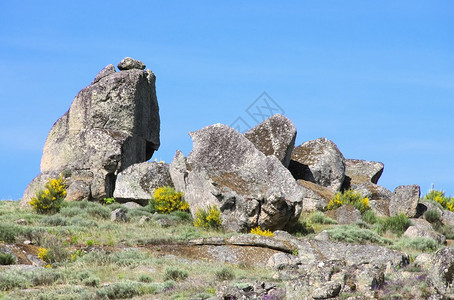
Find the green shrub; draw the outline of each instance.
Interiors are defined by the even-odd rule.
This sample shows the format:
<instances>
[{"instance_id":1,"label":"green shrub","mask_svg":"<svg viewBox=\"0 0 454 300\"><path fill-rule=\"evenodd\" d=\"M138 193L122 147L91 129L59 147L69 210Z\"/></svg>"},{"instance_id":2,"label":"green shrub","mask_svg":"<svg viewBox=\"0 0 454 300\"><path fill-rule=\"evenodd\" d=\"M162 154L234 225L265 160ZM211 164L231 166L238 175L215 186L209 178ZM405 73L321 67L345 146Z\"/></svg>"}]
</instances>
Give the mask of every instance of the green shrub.
<instances>
[{"instance_id":1,"label":"green shrub","mask_svg":"<svg viewBox=\"0 0 454 300\"><path fill-rule=\"evenodd\" d=\"M381 219L380 218L378 224L376 227L377 231L381 234L382 234L387 231L390 231L394 233L398 236L401 236L411 224L411 223L407 216L403 214L398 214L398 215L387 218Z\"/></svg>"},{"instance_id":2,"label":"green shrub","mask_svg":"<svg viewBox=\"0 0 454 300\"><path fill-rule=\"evenodd\" d=\"M11 265L16 263L16 259L12 254L3 252L0 252L0 265Z\"/></svg>"},{"instance_id":3,"label":"green shrub","mask_svg":"<svg viewBox=\"0 0 454 300\"><path fill-rule=\"evenodd\" d=\"M105 205L109 205L114 203L116 202L115 198L111 197L107 198L104 198L103 201Z\"/></svg>"},{"instance_id":4,"label":"green shrub","mask_svg":"<svg viewBox=\"0 0 454 300\"><path fill-rule=\"evenodd\" d=\"M17 236L21 234L22 231L20 227L18 226L7 224L0 224L0 241L2 241L8 243L14 243L16 239Z\"/></svg>"},{"instance_id":5,"label":"green shrub","mask_svg":"<svg viewBox=\"0 0 454 300\"><path fill-rule=\"evenodd\" d=\"M350 243L364 244L369 243L380 244L382 245L391 244L391 241L382 237L372 230L359 228L353 225L345 225L343 226L339 226L332 228L327 229L328 235L329 233L330 238L335 240Z\"/></svg>"},{"instance_id":6,"label":"green shrub","mask_svg":"<svg viewBox=\"0 0 454 300\"><path fill-rule=\"evenodd\" d=\"M50 215L52 216L48 216L40 220L40 223L50 226L66 226L69 224L68 219L65 218L60 215Z\"/></svg>"},{"instance_id":7,"label":"green shrub","mask_svg":"<svg viewBox=\"0 0 454 300\"><path fill-rule=\"evenodd\" d=\"M437 223L441 221L441 216L437 209L431 209L433 210L429 210L424 213L424 218L430 223Z\"/></svg>"},{"instance_id":8,"label":"green shrub","mask_svg":"<svg viewBox=\"0 0 454 300\"><path fill-rule=\"evenodd\" d=\"M446 196L444 191L442 191L431 189L428 194L423 198L425 199L434 201L438 203L445 209L454 212L454 197L450 197Z\"/></svg>"},{"instance_id":9,"label":"green shrub","mask_svg":"<svg viewBox=\"0 0 454 300\"><path fill-rule=\"evenodd\" d=\"M332 210L337 208L343 205L347 205L348 204L352 205L362 213L369 209L370 209L369 200L367 197L363 197L362 194L353 190L349 189L341 193L341 192L336 193L334 197L330 200L327 206L327 210Z\"/></svg>"},{"instance_id":10,"label":"green shrub","mask_svg":"<svg viewBox=\"0 0 454 300\"><path fill-rule=\"evenodd\" d=\"M362 217L363 221L369 224L373 224L377 223L378 219L375 214L374 211L370 210L366 210L362 215Z\"/></svg>"},{"instance_id":11,"label":"green shrub","mask_svg":"<svg viewBox=\"0 0 454 300\"><path fill-rule=\"evenodd\" d=\"M430 238L423 237L409 238L405 238L403 237L394 243L394 247L398 249L404 250L409 249L417 250L423 252L432 252L438 249L440 245L434 240Z\"/></svg>"},{"instance_id":12,"label":"green shrub","mask_svg":"<svg viewBox=\"0 0 454 300\"><path fill-rule=\"evenodd\" d=\"M188 276L188 272L184 270L182 270L178 268L171 267L167 267L165 270L164 275L164 280L168 280L179 281L185 280Z\"/></svg>"},{"instance_id":13,"label":"green shrub","mask_svg":"<svg viewBox=\"0 0 454 300\"><path fill-rule=\"evenodd\" d=\"M64 200L66 196L66 183L64 178L61 175L60 178L50 178L45 185L45 190L41 190L36 193L35 197L32 197L29 203L36 212L44 214L50 214L55 213L59 211Z\"/></svg>"},{"instance_id":14,"label":"green shrub","mask_svg":"<svg viewBox=\"0 0 454 300\"><path fill-rule=\"evenodd\" d=\"M319 211L315 211L310 214L308 218L311 223L316 224L337 224L337 221L333 219L326 216L325 215L324 213Z\"/></svg>"},{"instance_id":15,"label":"green shrub","mask_svg":"<svg viewBox=\"0 0 454 300\"><path fill-rule=\"evenodd\" d=\"M196 218L194 221L194 227L211 228L216 229L220 228L222 223L221 218L221 214L219 209L216 205L212 205L206 210L201 208L197 209L196 214Z\"/></svg>"},{"instance_id":16,"label":"green shrub","mask_svg":"<svg viewBox=\"0 0 454 300\"><path fill-rule=\"evenodd\" d=\"M102 299L106 299L133 298L131 297L139 296L144 294L153 293L156 291L156 287L151 285L146 285L146 284L128 280L119 282L113 283L96 291L97 296Z\"/></svg>"},{"instance_id":17,"label":"green shrub","mask_svg":"<svg viewBox=\"0 0 454 300\"><path fill-rule=\"evenodd\" d=\"M226 267L223 267L223 268L215 272L215 277L216 275L217 280L222 281L227 280L231 280L235 278L235 275L231 269Z\"/></svg>"},{"instance_id":18,"label":"green shrub","mask_svg":"<svg viewBox=\"0 0 454 300\"><path fill-rule=\"evenodd\" d=\"M153 281L152 277L146 274L141 274L138 279L140 282L147 283L151 283Z\"/></svg>"}]
</instances>

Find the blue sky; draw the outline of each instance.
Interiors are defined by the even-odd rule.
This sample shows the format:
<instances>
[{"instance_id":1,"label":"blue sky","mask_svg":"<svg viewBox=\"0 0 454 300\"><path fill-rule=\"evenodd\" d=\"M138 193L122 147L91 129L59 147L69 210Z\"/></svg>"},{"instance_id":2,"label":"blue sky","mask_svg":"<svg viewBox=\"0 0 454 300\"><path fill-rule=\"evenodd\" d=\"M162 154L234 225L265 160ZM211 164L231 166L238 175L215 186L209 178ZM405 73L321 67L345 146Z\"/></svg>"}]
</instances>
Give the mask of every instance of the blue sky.
<instances>
[{"instance_id":1,"label":"blue sky","mask_svg":"<svg viewBox=\"0 0 454 300\"><path fill-rule=\"evenodd\" d=\"M348 1L166 1L19 1L1 0L0 5L0 92L1 105L0 116L0 199L19 199L29 182L38 174L42 150L48 133L54 122L66 112L77 92L89 84L103 67L111 63L116 65L125 55L141 60L157 75L157 91L161 117L161 149L152 157L169 163L178 148L188 155L193 145L187 133L218 122L230 125L238 116L255 126L246 110L265 90L298 128L297 144L323 136L335 142L346 157L384 162L385 169L379 183L392 191L398 185L419 184L425 194L432 184L454 197L454 41L452 34L454 27L454 1Z\"/></svg>"}]
</instances>

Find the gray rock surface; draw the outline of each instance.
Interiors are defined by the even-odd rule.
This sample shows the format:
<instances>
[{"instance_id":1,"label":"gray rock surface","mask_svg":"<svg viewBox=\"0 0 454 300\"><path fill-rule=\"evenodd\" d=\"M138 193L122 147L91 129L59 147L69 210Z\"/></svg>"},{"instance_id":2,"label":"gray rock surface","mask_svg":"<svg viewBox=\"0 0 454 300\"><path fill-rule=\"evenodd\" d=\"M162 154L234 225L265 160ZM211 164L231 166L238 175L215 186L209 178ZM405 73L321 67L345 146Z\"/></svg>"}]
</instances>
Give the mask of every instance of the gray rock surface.
<instances>
[{"instance_id":1,"label":"gray rock surface","mask_svg":"<svg viewBox=\"0 0 454 300\"><path fill-rule=\"evenodd\" d=\"M363 160L351 159L344 159L345 171L345 176L349 178L349 180L359 183L362 182L370 182L376 184L383 172L384 167L383 163L379 162L367 161Z\"/></svg>"},{"instance_id":2,"label":"gray rock surface","mask_svg":"<svg viewBox=\"0 0 454 300\"><path fill-rule=\"evenodd\" d=\"M280 114L276 114L261 123L255 127L244 133L245 137L251 141L256 147L259 150L266 155L273 155L277 157L285 167L288 167L295 142L297 132L293 123L286 117Z\"/></svg>"},{"instance_id":3,"label":"gray rock surface","mask_svg":"<svg viewBox=\"0 0 454 300\"><path fill-rule=\"evenodd\" d=\"M312 296L313 299L327 299L336 297L339 293L341 289L342 286L340 282L334 281L330 281L323 284L319 287L318 287L313 291Z\"/></svg>"},{"instance_id":4,"label":"gray rock surface","mask_svg":"<svg viewBox=\"0 0 454 300\"><path fill-rule=\"evenodd\" d=\"M454 248L444 248L437 251L433 254L431 259L428 265L430 266L428 269L429 278L431 279L432 283L437 291L442 294L448 296L450 296L451 300L454 295Z\"/></svg>"},{"instance_id":5,"label":"gray rock surface","mask_svg":"<svg viewBox=\"0 0 454 300\"><path fill-rule=\"evenodd\" d=\"M434 231L430 223L427 221L423 219L412 219L412 226L409 226L403 235L409 238L413 238L420 237L430 238L442 245L446 242L446 238L441 234Z\"/></svg>"},{"instance_id":6,"label":"gray rock surface","mask_svg":"<svg viewBox=\"0 0 454 300\"><path fill-rule=\"evenodd\" d=\"M360 211L351 205L342 205L342 206L332 211L328 211L328 216L333 218L337 220L338 224L353 224L357 222L362 220L362 216Z\"/></svg>"},{"instance_id":7,"label":"gray rock surface","mask_svg":"<svg viewBox=\"0 0 454 300\"><path fill-rule=\"evenodd\" d=\"M124 70L131 70L133 69L144 70L146 66L145 65L145 64L140 61L133 59L129 57L125 57L118 65L118 69L123 71Z\"/></svg>"},{"instance_id":8,"label":"gray rock surface","mask_svg":"<svg viewBox=\"0 0 454 300\"><path fill-rule=\"evenodd\" d=\"M126 209L122 208L118 208L111 212L110 220L113 222L127 222Z\"/></svg>"},{"instance_id":9,"label":"gray rock surface","mask_svg":"<svg viewBox=\"0 0 454 300\"><path fill-rule=\"evenodd\" d=\"M154 151L158 149L160 142L159 138L160 124L159 111L155 89L155 75L149 70L143 71L135 69L113 73L112 66L107 66L97 75L95 80L92 84L80 91L73 101L69 110L53 126L47 138L43 151L41 163L41 174L30 185L24 194L22 201L23 205L27 204L38 188L43 189L42 181L48 177L57 177L61 173L65 174L69 185L67 198L75 200L85 199L92 200L99 200L113 195L116 174L131 165L150 159ZM71 185L76 182L80 188Z\"/></svg>"},{"instance_id":10,"label":"gray rock surface","mask_svg":"<svg viewBox=\"0 0 454 300\"><path fill-rule=\"evenodd\" d=\"M445 225L450 226L454 228L454 212L446 210L442 210L441 213L441 222Z\"/></svg>"},{"instance_id":11,"label":"gray rock surface","mask_svg":"<svg viewBox=\"0 0 454 300\"><path fill-rule=\"evenodd\" d=\"M369 203L372 209L377 216L385 216L385 217L389 216L389 204L393 195L393 193L385 188L379 185L368 182L358 183L352 182L351 189L360 193L365 197L369 198Z\"/></svg>"},{"instance_id":12,"label":"gray rock surface","mask_svg":"<svg viewBox=\"0 0 454 300\"><path fill-rule=\"evenodd\" d=\"M173 187L173 183L170 174L168 164L156 162L145 162L139 163L130 166L118 174L116 181L115 190L113 196L118 202L133 201L141 204L142 205L147 205L149 201L152 197L156 188L164 186L169 186Z\"/></svg>"},{"instance_id":13,"label":"gray rock surface","mask_svg":"<svg viewBox=\"0 0 454 300\"><path fill-rule=\"evenodd\" d=\"M335 192L340 190L343 183L345 174L344 161L344 157L335 144L331 141L325 138L321 138L310 141L304 143L293 150L289 169L295 178L309 181L328 188L332 191Z\"/></svg>"},{"instance_id":14,"label":"gray rock surface","mask_svg":"<svg viewBox=\"0 0 454 300\"><path fill-rule=\"evenodd\" d=\"M420 187L417 185L407 185L403 186L398 186L395 190L390 202L389 208L390 216L394 216L401 213L411 218L416 217L417 213L417 207L419 202L420 196Z\"/></svg>"},{"instance_id":15,"label":"gray rock surface","mask_svg":"<svg viewBox=\"0 0 454 300\"><path fill-rule=\"evenodd\" d=\"M331 190L325 187L316 184L309 181L301 180L297 180L298 184L302 186L304 191L303 206L303 212L311 212L319 210L320 211L325 209L329 202L335 195Z\"/></svg>"},{"instance_id":16,"label":"gray rock surface","mask_svg":"<svg viewBox=\"0 0 454 300\"><path fill-rule=\"evenodd\" d=\"M236 231L249 231L252 227L260 226L264 229L276 230L292 226L298 219L302 209L303 190L296 182L290 173L275 156L266 156L260 151L243 135L228 126L220 124L215 124L190 133L193 143L193 149L186 159L181 152L177 152L170 166L170 173L176 189L182 191L194 217L197 209L205 209L212 204L220 208L223 226L229 230Z\"/></svg>"}]
</instances>

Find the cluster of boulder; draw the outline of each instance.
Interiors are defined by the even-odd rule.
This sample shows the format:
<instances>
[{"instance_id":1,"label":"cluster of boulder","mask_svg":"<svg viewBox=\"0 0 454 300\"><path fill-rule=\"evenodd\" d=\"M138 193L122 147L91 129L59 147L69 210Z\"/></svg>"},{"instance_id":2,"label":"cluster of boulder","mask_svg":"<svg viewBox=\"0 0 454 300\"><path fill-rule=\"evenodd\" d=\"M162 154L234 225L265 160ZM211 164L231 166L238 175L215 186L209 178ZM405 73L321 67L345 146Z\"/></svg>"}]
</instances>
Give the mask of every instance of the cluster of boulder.
<instances>
[{"instance_id":1,"label":"cluster of boulder","mask_svg":"<svg viewBox=\"0 0 454 300\"><path fill-rule=\"evenodd\" d=\"M28 186L20 203L27 205L37 190L42 189L47 179L64 175L68 184L67 201L98 201L111 196L119 202L134 202L145 206L157 187L172 186L183 193L194 217L199 208L206 209L214 204L220 209L223 226L229 231L246 232L257 226L274 231L285 230L293 227L302 213L325 209L329 201L337 192L352 189L369 198L371 209L379 216L394 216L401 213L415 220L405 234L411 237L419 236L430 237L444 244L445 238L431 229L430 224L421 217L425 211L439 208L427 203L420 203L420 187L415 185L399 186L392 192L377 184L385 165L376 162L345 158L333 142L325 138L305 142L295 148L297 130L289 119L279 114L272 116L243 134L223 124L215 124L190 133L194 147L187 157L179 150L170 164L148 161L160 144L160 119L155 87L155 75L141 62L127 57L118 64L119 73L112 64L104 68L89 86L79 92L68 111L53 125L45 144L41 164L41 172ZM335 278L355 274L359 278L366 278L368 288L381 287L386 269L407 264L409 258L380 246L356 246L324 241L301 241L288 236L283 231L277 235L286 241L284 252L269 259L269 264L278 269L297 273L288 284L288 290L295 290L305 282L322 282L309 292L315 300L329 298L348 288L345 280L341 282ZM344 207L332 213L339 223L354 223L361 217L354 207ZM454 213L440 210L442 223L454 226ZM339 257L340 248L351 254L347 257ZM314 271L305 277L300 275L302 269ZM300 253L296 258L289 254L293 249ZM332 270L345 269L341 276ZM450 263L454 271L454 259Z\"/></svg>"}]
</instances>

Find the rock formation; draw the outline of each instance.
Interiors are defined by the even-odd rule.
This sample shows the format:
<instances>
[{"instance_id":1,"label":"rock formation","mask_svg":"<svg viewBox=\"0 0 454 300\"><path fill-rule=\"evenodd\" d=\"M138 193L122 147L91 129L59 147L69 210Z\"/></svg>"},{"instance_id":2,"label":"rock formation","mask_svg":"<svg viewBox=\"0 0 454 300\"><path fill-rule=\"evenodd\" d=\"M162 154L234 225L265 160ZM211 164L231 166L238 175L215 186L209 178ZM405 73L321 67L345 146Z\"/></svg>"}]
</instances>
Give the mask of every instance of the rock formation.
<instances>
[{"instance_id":1,"label":"rock formation","mask_svg":"<svg viewBox=\"0 0 454 300\"><path fill-rule=\"evenodd\" d=\"M194 217L197 209L205 209L212 204L220 207L223 224L227 229L237 231L247 231L256 226L271 230L282 229L293 225L301 213L303 190L296 182L290 173L274 155L267 156L256 148L253 143L240 133L225 125L215 124L190 133L193 143L193 149L186 159L181 152L177 152L170 166L170 173L176 189L184 192L185 199L190 205L191 212Z\"/></svg>"},{"instance_id":2,"label":"rock formation","mask_svg":"<svg viewBox=\"0 0 454 300\"><path fill-rule=\"evenodd\" d=\"M282 115L276 114L261 123L244 134L246 138L250 140L256 147L259 150L266 155L274 155L280 160L285 167L289 166L290 161L295 142L297 132L295 126L289 119Z\"/></svg>"},{"instance_id":3,"label":"rock formation","mask_svg":"<svg viewBox=\"0 0 454 300\"><path fill-rule=\"evenodd\" d=\"M44 147L41 163L41 174L33 180L25 192L21 203L27 204L36 191L41 188L48 177L54 177L61 173L66 177L69 185L67 199L72 200L92 199L97 200L112 196L115 184L115 179L118 173L133 164L146 161L151 158L153 152L159 148L160 142L159 136L160 126L159 109L155 89L155 75L149 70L142 71L146 67L143 63L126 57L119 65L120 72L115 72L115 68L111 64L104 68L95 78L92 84L80 91L73 101L69 110L53 125Z\"/></svg>"},{"instance_id":4,"label":"rock formation","mask_svg":"<svg viewBox=\"0 0 454 300\"><path fill-rule=\"evenodd\" d=\"M320 138L318 139L306 142L294 149L292 153L289 169L295 178L309 181L328 188L334 192L340 191L345 176L344 157L335 144L331 141L325 138Z\"/></svg>"}]
</instances>

